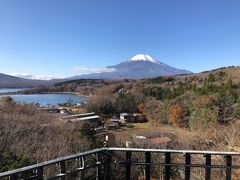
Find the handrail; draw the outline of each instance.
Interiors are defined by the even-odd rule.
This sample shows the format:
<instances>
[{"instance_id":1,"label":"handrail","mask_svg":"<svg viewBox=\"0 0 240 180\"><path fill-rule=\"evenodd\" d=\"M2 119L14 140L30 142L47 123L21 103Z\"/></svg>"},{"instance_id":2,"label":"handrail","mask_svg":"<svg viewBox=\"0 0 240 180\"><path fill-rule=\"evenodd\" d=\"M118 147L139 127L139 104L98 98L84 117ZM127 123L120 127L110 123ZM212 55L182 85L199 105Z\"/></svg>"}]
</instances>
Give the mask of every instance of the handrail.
<instances>
[{"instance_id":1,"label":"handrail","mask_svg":"<svg viewBox=\"0 0 240 180\"><path fill-rule=\"evenodd\" d=\"M94 154L106 150L106 148L98 148L100 149L96 149L84 152L79 153L72 155L59 158L47 161L32 165L21 168L20 168L13 170L8 171L1 173L0 172L0 177L2 177L11 176L9 175L20 173L24 171L28 171L36 169L41 167L48 166L54 164L60 163L60 162L74 159L82 156Z\"/></svg>"},{"instance_id":2,"label":"handrail","mask_svg":"<svg viewBox=\"0 0 240 180\"><path fill-rule=\"evenodd\" d=\"M105 150L110 151L124 151L141 152L148 152L165 153L170 152L168 153L173 153L188 154L186 153L195 154L203 154L220 155L231 155L240 156L240 152L232 152L216 151L207 151L191 150L180 150L164 149L151 149L135 148L124 148L112 147L108 147L110 148L105 148Z\"/></svg>"}]
</instances>

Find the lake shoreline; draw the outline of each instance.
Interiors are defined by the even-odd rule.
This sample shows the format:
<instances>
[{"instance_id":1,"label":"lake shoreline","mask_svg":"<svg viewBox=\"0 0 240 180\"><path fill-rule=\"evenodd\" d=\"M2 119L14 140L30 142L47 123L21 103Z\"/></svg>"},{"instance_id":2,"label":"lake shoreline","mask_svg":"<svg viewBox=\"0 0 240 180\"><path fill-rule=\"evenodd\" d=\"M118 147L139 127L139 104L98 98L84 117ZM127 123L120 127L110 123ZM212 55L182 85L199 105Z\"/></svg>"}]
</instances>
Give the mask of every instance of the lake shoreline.
<instances>
[{"instance_id":1,"label":"lake shoreline","mask_svg":"<svg viewBox=\"0 0 240 180\"><path fill-rule=\"evenodd\" d=\"M70 94L78 96L86 97L87 98L91 96L92 95L84 95L77 92L58 92L60 91L52 92L44 92L28 93L24 93L24 91L19 91L17 92L12 92L0 93L0 96L4 96L19 95L27 95L42 94Z\"/></svg>"}]
</instances>

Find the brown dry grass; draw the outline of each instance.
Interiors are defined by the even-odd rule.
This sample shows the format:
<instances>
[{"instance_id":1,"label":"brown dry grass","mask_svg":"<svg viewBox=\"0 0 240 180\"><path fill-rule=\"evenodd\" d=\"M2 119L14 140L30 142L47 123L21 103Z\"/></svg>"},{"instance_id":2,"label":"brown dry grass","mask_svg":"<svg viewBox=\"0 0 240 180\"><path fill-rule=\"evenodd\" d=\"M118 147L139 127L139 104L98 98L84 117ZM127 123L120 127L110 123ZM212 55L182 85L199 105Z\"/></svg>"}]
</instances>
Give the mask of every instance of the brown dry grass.
<instances>
[{"instance_id":1,"label":"brown dry grass","mask_svg":"<svg viewBox=\"0 0 240 180\"><path fill-rule=\"evenodd\" d=\"M81 151L87 150L89 147L89 142L85 139L81 137L79 129L80 127L73 123L60 123L55 115L49 114L46 112L41 111L31 105L20 105L12 103L8 104L0 104L0 149L3 151L7 151L9 150L14 152L21 153L30 158L36 161L43 161L67 155Z\"/></svg>"}]
</instances>

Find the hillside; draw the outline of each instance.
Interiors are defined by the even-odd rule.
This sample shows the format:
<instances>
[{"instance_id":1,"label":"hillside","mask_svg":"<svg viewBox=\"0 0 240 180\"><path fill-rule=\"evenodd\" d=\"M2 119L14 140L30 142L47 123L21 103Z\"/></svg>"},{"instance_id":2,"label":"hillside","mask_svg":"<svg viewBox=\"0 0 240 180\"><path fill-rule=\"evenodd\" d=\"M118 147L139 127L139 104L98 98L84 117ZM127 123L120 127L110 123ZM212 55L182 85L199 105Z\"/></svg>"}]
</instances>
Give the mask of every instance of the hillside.
<instances>
[{"instance_id":1,"label":"hillside","mask_svg":"<svg viewBox=\"0 0 240 180\"><path fill-rule=\"evenodd\" d=\"M210 74L216 75L218 76L220 72L220 77L218 77L223 79L217 79L221 81L222 83L222 80L226 80L231 79L233 82L238 83L240 79L240 66L232 66L230 67L224 67L212 70L206 71L199 73L190 74L186 75L180 75L176 76L176 79L181 80L186 80L186 78L190 80L199 79L203 79L207 78Z\"/></svg>"},{"instance_id":2,"label":"hillside","mask_svg":"<svg viewBox=\"0 0 240 180\"><path fill-rule=\"evenodd\" d=\"M52 84L56 82L55 80L53 81L34 80L21 78L4 74L0 73L0 88L30 88L39 86L44 85L48 85Z\"/></svg>"},{"instance_id":3,"label":"hillside","mask_svg":"<svg viewBox=\"0 0 240 180\"><path fill-rule=\"evenodd\" d=\"M52 85L44 87L44 91L63 91L78 92L81 94L94 94L102 88L112 86L110 87L115 87L115 85L118 90L118 86L120 87L125 86L131 86L133 90L138 89L138 91L145 86L166 86L173 87L178 86L179 83L184 83L195 84L198 86L202 86L204 81L211 75L215 76L214 78L215 84L226 83L230 78L233 83L239 83L240 79L240 67L225 67L214 70L198 73L194 73L185 75L165 76L161 76L154 78L146 78L138 80L136 79L113 80L93 79L80 79L67 81L56 83ZM36 87L33 91L40 91L42 90Z\"/></svg>"}]
</instances>

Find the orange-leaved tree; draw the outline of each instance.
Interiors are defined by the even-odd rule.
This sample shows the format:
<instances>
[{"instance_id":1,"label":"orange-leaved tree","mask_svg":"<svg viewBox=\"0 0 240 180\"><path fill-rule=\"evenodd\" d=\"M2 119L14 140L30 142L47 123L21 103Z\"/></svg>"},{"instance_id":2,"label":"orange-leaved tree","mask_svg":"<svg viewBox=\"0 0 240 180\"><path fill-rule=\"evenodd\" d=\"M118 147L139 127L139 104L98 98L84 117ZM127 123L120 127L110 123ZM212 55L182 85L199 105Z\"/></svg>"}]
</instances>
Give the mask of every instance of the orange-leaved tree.
<instances>
[{"instance_id":1,"label":"orange-leaved tree","mask_svg":"<svg viewBox=\"0 0 240 180\"><path fill-rule=\"evenodd\" d=\"M137 107L137 108L139 112L143 112L145 107L144 103L140 103Z\"/></svg>"},{"instance_id":2,"label":"orange-leaved tree","mask_svg":"<svg viewBox=\"0 0 240 180\"><path fill-rule=\"evenodd\" d=\"M175 126L181 127L185 127L187 126L186 117L185 118L186 113L185 109L181 102L179 101L175 103L170 106L168 110L168 121L169 123L174 125Z\"/></svg>"}]
</instances>

